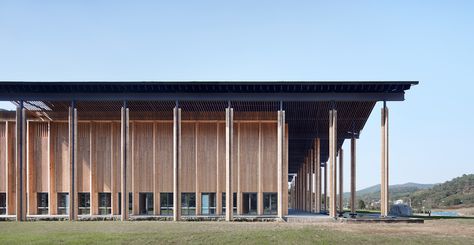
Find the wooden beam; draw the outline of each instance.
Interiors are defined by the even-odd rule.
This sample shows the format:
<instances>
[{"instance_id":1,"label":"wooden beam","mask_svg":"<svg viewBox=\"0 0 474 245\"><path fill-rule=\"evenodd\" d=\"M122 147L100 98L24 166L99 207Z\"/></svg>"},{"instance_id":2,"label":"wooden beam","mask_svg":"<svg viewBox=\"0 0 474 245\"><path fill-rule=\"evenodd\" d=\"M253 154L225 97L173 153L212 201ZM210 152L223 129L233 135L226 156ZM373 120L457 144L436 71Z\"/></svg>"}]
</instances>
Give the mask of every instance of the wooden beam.
<instances>
[{"instance_id":1,"label":"wooden beam","mask_svg":"<svg viewBox=\"0 0 474 245\"><path fill-rule=\"evenodd\" d=\"M26 116L25 109L23 106L23 101L20 101L19 106L17 106L16 115L16 179L16 217L17 221L26 221L27 206L26 197L26 138Z\"/></svg>"},{"instance_id":2,"label":"wooden beam","mask_svg":"<svg viewBox=\"0 0 474 245\"><path fill-rule=\"evenodd\" d=\"M181 149L181 109L176 105L173 111L173 221L179 221L181 216L181 210L180 199L181 197L180 192L180 188L179 183L180 173Z\"/></svg>"},{"instance_id":3,"label":"wooden beam","mask_svg":"<svg viewBox=\"0 0 474 245\"><path fill-rule=\"evenodd\" d=\"M381 186L381 216L388 216L389 210L389 151L389 146L388 148L389 143L388 139L389 135L388 126L388 109L384 100L381 116L382 114L381 120L382 142L382 148L381 153L382 151L381 164L381 177L382 181Z\"/></svg>"},{"instance_id":4,"label":"wooden beam","mask_svg":"<svg viewBox=\"0 0 474 245\"><path fill-rule=\"evenodd\" d=\"M233 157L233 125L234 127L233 118L233 109L229 106L226 110L226 143L225 141L226 149L226 153L225 151L226 157L226 214L226 221L233 221L233 199L232 176L232 169L233 165L232 161Z\"/></svg>"},{"instance_id":5,"label":"wooden beam","mask_svg":"<svg viewBox=\"0 0 474 245\"><path fill-rule=\"evenodd\" d=\"M121 210L121 220L124 221L128 220L128 201L127 178L127 168L129 144L129 110L125 101L121 111L121 203L122 201Z\"/></svg>"}]
</instances>

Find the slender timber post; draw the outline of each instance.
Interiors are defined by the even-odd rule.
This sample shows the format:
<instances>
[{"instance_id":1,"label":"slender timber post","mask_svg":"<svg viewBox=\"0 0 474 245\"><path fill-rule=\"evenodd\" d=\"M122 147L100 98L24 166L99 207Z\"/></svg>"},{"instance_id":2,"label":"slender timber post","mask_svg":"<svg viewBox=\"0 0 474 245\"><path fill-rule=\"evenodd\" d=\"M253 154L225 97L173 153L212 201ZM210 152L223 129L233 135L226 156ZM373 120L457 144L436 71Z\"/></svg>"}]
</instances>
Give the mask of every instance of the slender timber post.
<instances>
[{"instance_id":1,"label":"slender timber post","mask_svg":"<svg viewBox=\"0 0 474 245\"><path fill-rule=\"evenodd\" d=\"M353 134L351 140L351 191L350 196L351 216L355 216L356 214L355 204L356 186L356 140L354 136L354 132L352 132Z\"/></svg>"},{"instance_id":2,"label":"slender timber post","mask_svg":"<svg viewBox=\"0 0 474 245\"><path fill-rule=\"evenodd\" d=\"M324 202L324 206L323 206L325 214L328 211L327 206L328 208L327 201L328 203L327 198L327 181L328 183L327 175L328 177L327 172L328 172L327 169L328 165L327 167L327 161L324 165L324 192L323 196Z\"/></svg>"},{"instance_id":3,"label":"slender timber post","mask_svg":"<svg viewBox=\"0 0 474 245\"><path fill-rule=\"evenodd\" d=\"M233 140L233 108L231 108L229 101L229 105L226 109L226 148L226 215L226 221L233 221L233 203L232 180L232 174Z\"/></svg>"},{"instance_id":4,"label":"slender timber post","mask_svg":"<svg viewBox=\"0 0 474 245\"><path fill-rule=\"evenodd\" d=\"M342 217L344 212L343 207L343 149L341 148L339 152L339 210L339 217Z\"/></svg>"},{"instance_id":5,"label":"slender timber post","mask_svg":"<svg viewBox=\"0 0 474 245\"><path fill-rule=\"evenodd\" d=\"M315 209L315 213L320 213L321 211L321 171L320 150L320 138L316 138L314 143L315 143L314 159L315 159Z\"/></svg>"},{"instance_id":6,"label":"slender timber post","mask_svg":"<svg viewBox=\"0 0 474 245\"><path fill-rule=\"evenodd\" d=\"M388 148L389 143L388 136L389 138L388 123L388 109L386 105L386 101L384 101L381 116L382 114L381 120L382 142L382 148L381 167L382 171L381 172L381 177L382 181L381 186L381 216L388 216L389 208L389 146Z\"/></svg>"},{"instance_id":7,"label":"slender timber post","mask_svg":"<svg viewBox=\"0 0 474 245\"><path fill-rule=\"evenodd\" d=\"M337 150L337 110L334 110L334 104L329 113L329 123L330 121L329 130L329 158L330 178L329 182L330 188L329 216L335 218L336 218L337 214L337 196L336 198L337 190L337 175L336 170L337 160L336 156Z\"/></svg>"},{"instance_id":8,"label":"slender timber post","mask_svg":"<svg viewBox=\"0 0 474 245\"><path fill-rule=\"evenodd\" d=\"M121 220L124 221L128 220L128 214L129 210L128 205L128 199L129 197L127 187L127 169L129 142L129 111L128 106L126 101L124 101L121 111L121 203L122 201L121 210Z\"/></svg>"},{"instance_id":9,"label":"slender timber post","mask_svg":"<svg viewBox=\"0 0 474 245\"><path fill-rule=\"evenodd\" d=\"M73 221L77 220L77 206L78 208L77 201L77 192L76 188L77 184L76 172L77 154L77 110L76 106L75 101L72 101L69 110L69 118L68 122L69 128L69 156L70 168L69 175L70 173L69 190L70 190L69 197L70 197L69 204L69 220Z\"/></svg>"},{"instance_id":10,"label":"slender timber post","mask_svg":"<svg viewBox=\"0 0 474 245\"><path fill-rule=\"evenodd\" d=\"M176 100L176 105L174 109L173 118L173 221L179 221L181 215L180 194L180 188L179 184L180 172L181 142L181 108Z\"/></svg>"},{"instance_id":11,"label":"slender timber post","mask_svg":"<svg viewBox=\"0 0 474 245\"><path fill-rule=\"evenodd\" d=\"M309 164L308 168L309 170L309 207L308 211L310 212L314 212L314 201L313 196L314 198L313 189L314 191L313 186L314 182L313 178L314 168L314 150L312 149L310 149L309 154Z\"/></svg>"},{"instance_id":12,"label":"slender timber post","mask_svg":"<svg viewBox=\"0 0 474 245\"><path fill-rule=\"evenodd\" d=\"M26 127L26 115L23 101L19 101L16 111L16 175L16 217L17 221L26 221L26 204L26 163L26 135L25 131Z\"/></svg>"},{"instance_id":13,"label":"slender timber post","mask_svg":"<svg viewBox=\"0 0 474 245\"><path fill-rule=\"evenodd\" d=\"M277 165L278 163L277 170L277 181L278 189L277 187L278 194L277 196L278 200L277 207L278 217L281 221L283 218L283 183L284 185L283 176L283 168L284 152L285 118L285 112L283 108L282 102L280 102L280 109L278 112L278 130L277 135L278 139L277 146Z\"/></svg>"}]
</instances>

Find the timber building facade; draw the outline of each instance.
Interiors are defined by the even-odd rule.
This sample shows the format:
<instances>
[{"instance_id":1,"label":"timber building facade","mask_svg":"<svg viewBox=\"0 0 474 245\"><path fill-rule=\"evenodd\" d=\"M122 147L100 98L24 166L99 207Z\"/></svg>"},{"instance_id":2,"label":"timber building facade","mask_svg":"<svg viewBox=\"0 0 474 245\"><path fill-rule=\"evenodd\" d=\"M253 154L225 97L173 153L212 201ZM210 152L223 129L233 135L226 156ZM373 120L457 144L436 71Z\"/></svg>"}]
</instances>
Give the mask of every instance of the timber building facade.
<instances>
[{"instance_id":1,"label":"timber building facade","mask_svg":"<svg viewBox=\"0 0 474 245\"><path fill-rule=\"evenodd\" d=\"M232 220L236 216L248 216L285 218L289 208L317 213L327 213L334 218L342 207L342 199L337 197L337 192L342 193L342 145L347 138L351 143L351 207L354 214L356 141L376 103L383 100L381 128L382 135L381 182L382 215L388 215L388 116L387 101L402 101L406 90L418 82L317 82L303 81L281 82L0 82L0 100L11 101L17 106L17 111L0 111L0 216L11 216L23 221L29 217L56 216L75 220L85 216L116 217L126 220L134 216L169 216L178 221L183 217L214 216Z\"/></svg>"}]
</instances>

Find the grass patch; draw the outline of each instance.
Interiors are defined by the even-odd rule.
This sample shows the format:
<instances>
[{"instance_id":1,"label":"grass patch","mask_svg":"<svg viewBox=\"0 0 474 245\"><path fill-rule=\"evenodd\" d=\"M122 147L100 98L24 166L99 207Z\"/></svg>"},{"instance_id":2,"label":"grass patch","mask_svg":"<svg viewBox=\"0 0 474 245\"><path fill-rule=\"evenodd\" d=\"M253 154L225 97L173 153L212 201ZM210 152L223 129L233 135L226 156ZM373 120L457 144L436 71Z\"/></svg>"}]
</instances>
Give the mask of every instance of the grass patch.
<instances>
[{"instance_id":1,"label":"grass patch","mask_svg":"<svg viewBox=\"0 0 474 245\"><path fill-rule=\"evenodd\" d=\"M402 226L398 225L389 226L381 225L383 229L377 232L373 230L374 224L358 224L354 225L334 223L324 224L257 223L195 222L160 222L154 221L120 222L111 221L101 222L97 221L91 222L73 222L63 221L53 222L0 222L0 244L171 244L181 244L185 243L198 244L330 244L338 243L359 244L378 244L382 243L399 244L472 244L474 237L468 230L466 235L447 235L443 233L431 235L422 230L417 231L425 225ZM474 222L464 221L458 225L474 228ZM398 234L399 230L407 227L411 227L409 231L402 235ZM457 223L450 221L449 226Z\"/></svg>"}]
</instances>

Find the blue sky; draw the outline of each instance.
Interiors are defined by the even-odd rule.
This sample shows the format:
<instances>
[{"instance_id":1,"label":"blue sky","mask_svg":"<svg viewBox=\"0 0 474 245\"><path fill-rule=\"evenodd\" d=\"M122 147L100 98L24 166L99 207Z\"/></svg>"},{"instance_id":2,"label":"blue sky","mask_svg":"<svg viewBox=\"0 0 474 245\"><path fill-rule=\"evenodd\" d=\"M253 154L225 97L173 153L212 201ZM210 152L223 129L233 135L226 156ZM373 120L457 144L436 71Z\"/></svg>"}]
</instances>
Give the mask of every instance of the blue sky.
<instances>
[{"instance_id":1,"label":"blue sky","mask_svg":"<svg viewBox=\"0 0 474 245\"><path fill-rule=\"evenodd\" d=\"M442 182L465 173L474 173L474 163L472 159L474 128L473 92L474 61L474 1L231 1L0 1L0 80L46 80L50 81L113 80L419 80L420 84L407 93L405 102L390 102L390 184L410 182L431 183ZM378 103L358 142L358 189L380 183L380 105ZM349 142L346 142L346 191L348 186Z\"/></svg>"}]
</instances>

